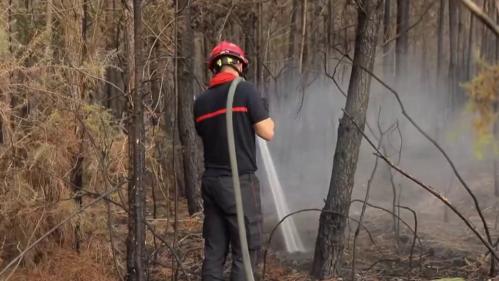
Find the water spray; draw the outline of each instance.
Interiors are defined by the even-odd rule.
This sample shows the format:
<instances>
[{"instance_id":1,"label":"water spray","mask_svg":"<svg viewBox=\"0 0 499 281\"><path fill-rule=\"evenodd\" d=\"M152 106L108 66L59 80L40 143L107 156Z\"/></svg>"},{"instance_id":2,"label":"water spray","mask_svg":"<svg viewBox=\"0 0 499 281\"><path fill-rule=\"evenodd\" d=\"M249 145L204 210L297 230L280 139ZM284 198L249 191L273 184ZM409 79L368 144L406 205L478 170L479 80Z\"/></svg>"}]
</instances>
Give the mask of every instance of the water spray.
<instances>
[{"instance_id":1,"label":"water spray","mask_svg":"<svg viewBox=\"0 0 499 281\"><path fill-rule=\"evenodd\" d=\"M254 279L248 245L244 220L244 212L241 193L237 159L236 154L233 121L233 103L235 92L239 83L245 79L238 77L232 81L229 89L226 106L226 120L228 145L231 169L233 182L240 242L244 267L247 281L254 281ZM267 145L264 141L258 139L266 173L269 180L270 187L274 200L279 220L290 212L284 197L282 187L278 178L276 170ZM304 247L295 225L294 220L291 219L283 223L283 233L285 245L288 252L301 252L306 251Z\"/></svg>"},{"instance_id":2,"label":"water spray","mask_svg":"<svg viewBox=\"0 0 499 281\"><path fill-rule=\"evenodd\" d=\"M264 140L258 139L264 167L269 182L270 188L274 201L278 217L278 220L280 220L290 213L290 210L285 197L283 189L267 144ZM282 232L285 248L288 253L301 252L305 252L305 248L299 234L293 217L291 217L282 223Z\"/></svg>"}]
</instances>

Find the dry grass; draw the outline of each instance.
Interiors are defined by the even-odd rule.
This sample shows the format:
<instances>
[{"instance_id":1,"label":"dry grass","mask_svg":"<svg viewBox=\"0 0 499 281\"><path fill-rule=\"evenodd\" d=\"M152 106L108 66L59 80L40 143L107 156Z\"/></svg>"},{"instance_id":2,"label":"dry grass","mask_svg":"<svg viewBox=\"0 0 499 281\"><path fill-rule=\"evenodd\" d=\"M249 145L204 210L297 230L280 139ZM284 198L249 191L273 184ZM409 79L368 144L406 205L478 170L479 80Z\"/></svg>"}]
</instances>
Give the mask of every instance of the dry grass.
<instances>
[{"instance_id":1,"label":"dry grass","mask_svg":"<svg viewBox=\"0 0 499 281\"><path fill-rule=\"evenodd\" d=\"M74 250L58 248L54 248L49 254L51 259L45 259L34 267L31 268L25 267L19 270L12 276L10 280L15 281L65 281L69 280L74 281L113 281L118 280L113 272L109 270L113 268L109 258L105 259L98 257L96 251L90 249L84 250L79 256Z\"/></svg>"}]
</instances>

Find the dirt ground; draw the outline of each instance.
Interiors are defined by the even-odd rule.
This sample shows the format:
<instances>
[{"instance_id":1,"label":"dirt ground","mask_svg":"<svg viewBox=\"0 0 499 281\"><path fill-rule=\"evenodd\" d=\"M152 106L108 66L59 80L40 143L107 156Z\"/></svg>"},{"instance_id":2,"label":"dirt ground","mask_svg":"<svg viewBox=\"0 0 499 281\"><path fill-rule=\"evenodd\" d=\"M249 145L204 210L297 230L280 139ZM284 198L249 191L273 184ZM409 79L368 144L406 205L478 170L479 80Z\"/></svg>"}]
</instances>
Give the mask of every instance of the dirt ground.
<instances>
[{"instance_id":1,"label":"dirt ground","mask_svg":"<svg viewBox=\"0 0 499 281\"><path fill-rule=\"evenodd\" d=\"M456 216L444 208L442 204L414 187L407 187L405 196L414 198L410 207L416 211L418 224L416 242L413 247L414 233L408 228L414 229L414 219L411 214L405 210L400 210L401 218L408 224L400 223L400 235L397 241L393 233L393 219L389 213L368 207L356 248L356 280L436 280L440 278L462 278L466 280L489 280L488 274L491 257L486 256L486 249L474 235ZM119 257L114 261L106 232L87 238L84 251L78 256L65 244L49 253L34 267L25 267L22 263L10 280L56 280L101 281L120 280L116 268L123 274L126 264L124 260L126 231L126 214L118 211L114 213L116 224L114 244ZM148 235L149 258L151 263L150 280L172 280L172 276L177 276L177 280L199 281L203 254L202 223L202 213L189 218L185 201L180 201L177 230L174 230L172 218L158 218L149 222L161 236L171 243L175 239L174 247L180 263L176 262L171 250L151 235ZM308 253L287 253L283 250L281 237L278 232L273 239L265 263L265 276L259 280L273 281L310 280L308 273L311 266L318 222L318 213L297 214L295 218ZM493 239L497 239L499 232L495 225L497 210L495 205L490 174L483 172L484 167L478 166L466 174L475 178L472 187L480 203L490 227ZM448 196L451 200L476 227L483 233L480 221L467 194L456 191L462 189L456 182L455 191ZM357 225L351 220L346 236L348 240L342 270L343 279L336 280L350 280L352 264L352 246L353 234ZM374 190L370 203L390 209L390 205L384 200L380 200L387 191L379 188ZM276 222L275 215L267 208L265 220L265 229L267 236ZM360 204L356 202L351 209L351 217L356 218L359 214ZM361 193L357 190L353 198L359 198ZM378 186L383 181L378 179Z\"/></svg>"},{"instance_id":2,"label":"dirt ground","mask_svg":"<svg viewBox=\"0 0 499 281\"><path fill-rule=\"evenodd\" d=\"M440 278L464 278L464 280L489 280L490 256L486 255L488 250L473 233L465 225L462 220L440 201L413 183L396 176L395 181L399 192L402 191L401 204L415 210L417 217L417 239L413 248L414 233L408 227L414 230L414 219L412 213L404 209L399 210L400 216L408 226L400 222L400 235L397 242L393 230L393 218L388 212L368 207L356 248L356 275L359 280L434 280ZM457 179L451 180L451 174L448 165L438 153L433 153L430 148L425 155L417 151L408 151L406 155L407 160L402 161L401 166L412 174L438 189L479 231L485 237L482 223L476 211L473 201ZM297 280L306 279L313 257L313 251L318 225L318 212L295 215L295 220L309 253L289 254L282 250L283 244L280 237L276 236L272 245L272 257L269 261L267 280ZM491 161L479 161L466 154L454 153L453 157L458 167L479 203L490 230L492 241L496 241L499 236L499 230L497 226L498 208L498 199L494 195ZM392 211L392 191L387 171L380 167L372 186L369 203ZM352 198L363 199L367 181L373 165L372 154L364 153L370 157L361 158L356 178L356 184ZM357 225L351 220L349 229L346 234L348 240L342 272L346 280L350 280L352 264L352 247L353 233ZM361 204L353 203L350 212L351 218L359 218ZM277 221L271 210L268 210L266 227L270 229ZM307 207L322 208L323 203L314 198L315 204ZM306 199L311 202L311 196ZM413 254L411 258L411 247Z\"/></svg>"}]
</instances>

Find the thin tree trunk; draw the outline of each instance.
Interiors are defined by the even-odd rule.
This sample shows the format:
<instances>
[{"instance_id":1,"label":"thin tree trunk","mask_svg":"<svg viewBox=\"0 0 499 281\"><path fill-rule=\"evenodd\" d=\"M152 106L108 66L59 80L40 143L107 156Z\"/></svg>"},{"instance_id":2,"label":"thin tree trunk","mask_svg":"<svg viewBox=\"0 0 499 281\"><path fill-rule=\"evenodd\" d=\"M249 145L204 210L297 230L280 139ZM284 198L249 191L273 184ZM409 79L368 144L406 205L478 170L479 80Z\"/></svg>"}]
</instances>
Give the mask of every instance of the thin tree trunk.
<instances>
[{"instance_id":1,"label":"thin tree trunk","mask_svg":"<svg viewBox=\"0 0 499 281\"><path fill-rule=\"evenodd\" d=\"M494 182L495 196L499 198L499 161L496 156L494 162ZM499 36L495 36L495 64L499 63ZM496 139L499 139L499 120L496 119L494 123L493 133ZM497 0L495 2L495 8L493 11L496 17L496 22L499 26L499 1ZM496 115L496 117L499 112L499 101L495 101L494 107L494 111Z\"/></svg>"},{"instance_id":2,"label":"thin tree trunk","mask_svg":"<svg viewBox=\"0 0 499 281\"><path fill-rule=\"evenodd\" d=\"M385 0L384 6L383 27L383 59L384 57L383 67L384 79L387 81L393 81L393 59L391 49L391 43L386 43L391 37L391 0Z\"/></svg>"},{"instance_id":3,"label":"thin tree trunk","mask_svg":"<svg viewBox=\"0 0 499 281\"><path fill-rule=\"evenodd\" d=\"M341 120L338 132L338 139L334 156L333 169L327 198L323 213L321 213L319 228L311 274L317 279L326 279L336 275L340 267L345 243L345 233L355 175L362 135L356 129L354 124L350 118L344 115ZM377 37L383 5L381 0L365 0L359 1L358 16L358 24L356 33L355 50L352 69L345 110L351 118L360 125L361 129L364 128L369 98L369 92L371 77L367 72L363 71L362 67L372 70L374 66Z\"/></svg>"},{"instance_id":4,"label":"thin tree trunk","mask_svg":"<svg viewBox=\"0 0 499 281\"><path fill-rule=\"evenodd\" d=\"M200 160L196 140L196 135L193 116L194 84L194 79L192 69L194 50L193 31L191 25L191 8L188 4L188 0L182 0L178 3L180 7L186 7L183 12L182 25L184 30L179 37L178 59L179 79L179 124L179 135L183 150L183 156L185 188L185 194L187 198L189 214L191 215L201 210L199 189L200 187L200 178L197 164Z\"/></svg>"},{"instance_id":5,"label":"thin tree trunk","mask_svg":"<svg viewBox=\"0 0 499 281\"><path fill-rule=\"evenodd\" d=\"M112 113L115 118L120 119L122 116L124 105L126 101L118 89L116 89L114 85L121 87L123 87L119 80L119 72L113 67L107 67L105 76L106 80L111 83L105 83L104 88L104 101L103 105L107 107ZM106 25L110 26L109 31L109 35L107 36L106 49L108 50L119 51L121 39L121 25L115 22L117 17L118 17L116 4L117 0L113 0L111 1L107 1L107 9L112 12L106 20Z\"/></svg>"},{"instance_id":6,"label":"thin tree trunk","mask_svg":"<svg viewBox=\"0 0 499 281\"><path fill-rule=\"evenodd\" d=\"M499 160L495 156L494 163L494 182L495 196L499 198ZM499 137L499 122L497 119L494 123L493 133L496 139L498 139ZM499 112L498 108L499 106L497 100L494 105L494 110L496 114Z\"/></svg>"},{"instance_id":7,"label":"thin tree trunk","mask_svg":"<svg viewBox=\"0 0 499 281\"><path fill-rule=\"evenodd\" d=\"M300 1L298 0L293 0L292 8L292 12L290 24L290 29L288 42L288 52L287 56L288 62L286 68L285 79L287 83L291 81L296 81L295 76L297 69L296 70L297 64L297 60L295 59L297 51L299 47L298 35L297 37L299 27L300 19L299 13ZM294 86L296 84L290 85L288 83L287 87L289 88Z\"/></svg>"},{"instance_id":8,"label":"thin tree trunk","mask_svg":"<svg viewBox=\"0 0 499 281\"><path fill-rule=\"evenodd\" d=\"M129 82L128 91L131 98L129 106L128 134L129 154L129 170L128 199L129 212L128 223L127 250L127 281L146 281L145 240L145 201L144 182L145 160L145 142L144 121L142 81L143 59L143 37L141 0L126 0L127 20L128 52L127 60L128 80Z\"/></svg>"},{"instance_id":9,"label":"thin tree trunk","mask_svg":"<svg viewBox=\"0 0 499 281\"><path fill-rule=\"evenodd\" d=\"M328 13L326 22L327 28L326 26L327 33L326 31L327 40L327 44L328 56L329 58L331 54L331 50L332 50L335 43L335 31L334 33L335 25L335 8L333 4L333 0L329 0L328 3Z\"/></svg>"},{"instance_id":10,"label":"thin tree trunk","mask_svg":"<svg viewBox=\"0 0 499 281\"><path fill-rule=\"evenodd\" d=\"M263 48L264 44L263 39L263 27L264 23L263 8L263 2L259 0L257 4L258 15L258 19L257 40L257 50L256 54L257 62L256 68L257 74L257 86L262 94L264 88L263 61L264 52Z\"/></svg>"},{"instance_id":11,"label":"thin tree trunk","mask_svg":"<svg viewBox=\"0 0 499 281\"><path fill-rule=\"evenodd\" d=\"M453 112L455 108L456 104L456 92L455 94L457 80L456 77L456 63L458 55L457 44L457 27L458 23L457 14L457 3L455 3L455 0L449 0L449 44L450 56L448 69L449 77L449 105Z\"/></svg>"},{"instance_id":12,"label":"thin tree trunk","mask_svg":"<svg viewBox=\"0 0 499 281\"><path fill-rule=\"evenodd\" d=\"M52 53L53 52L52 47L51 41L53 30L53 0L47 0L46 5L46 20L45 31L47 35L48 41L46 45L45 52L45 58L47 59L51 59L53 58Z\"/></svg>"},{"instance_id":13,"label":"thin tree trunk","mask_svg":"<svg viewBox=\"0 0 499 281\"><path fill-rule=\"evenodd\" d=\"M311 12L312 15L311 20L307 21L311 24L307 33L306 31L306 36L310 36L309 40L306 40L306 46L305 57L307 57L306 62L307 62L305 68L309 67L314 75L322 69L319 59L320 57L319 55L326 50L325 46L324 41L326 29L324 24L324 20L318 20L323 18L321 16L322 10L326 8L321 6L320 1L313 1L309 3Z\"/></svg>"},{"instance_id":14,"label":"thin tree trunk","mask_svg":"<svg viewBox=\"0 0 499 281\"><path fill-rule=\"evenodd\" d=\"M465 41L464 38L463 31L464 33L463 23L463 21L462 23L464 16L460 5L459 2L456 6L457 20L457 31L456 52L457 50L456 59L456 76L459 82L462 74L462 65L463 67L462 60L463 54L465 53L464 48L463 42Z\"/></svg>"},{"instance_id":15,"label":"thin tree trunk","mask_svg":"<svg viewBox=\"0 0 499 281\"><path fill-rule=\"evenodd\" d=\"M75 192L75 203L78 209L81 209L83 203L81 191L83 187L83 168L84 156L83 158L84 150L84 136L83 129L78 125L76 129L77 134L79 134L79 140L80 144L78 153L75 156L75 164L71 174L71 183ZM81 23L81 51L79 64L83 65L87 56L87 31L88 9L87 1L83 0L81 3L82 12ZM78 74L78 87L79 99L83 102L85 102L86 92L85 74ZM75 226L75 248L78 253L80 252L81 237L80 222L78 219Z\"/></svg>"},{"instance_id":16,"label":"thin tree trunk","mask_svg":"<svg viewBox=\"0 0 499 281\"><path fill-rule=\"evenodd\" d=\"M408 78L404 76L408 75L408 54L409 44L408 46L409 38L408 34L409 32L409 18L410 0L397 0L397 28L396 32L398 36L396 42L396 69L397 81L400 81L400 77Z\"/></svg>"},{"instance_id":17,"label":"thin tree trunk","mask_svg":"<svg viewBox=\"0 0 499 281\"><path fill-rule=\"evenodd\" d=\"M486 27L497 36L499 36L499 25L494 22L485 12L484 14L485 7L489 0L484 0L484 9L482 10L471 0L461 0L465 7L469 10L485 25L484 28Z\"/></svg>"},{"instance_id":18,"label":"thin tree trunk","mask_svg":"<svg viewBox=\"0 0 499 281\"><path fill-rule=\"evenodd\" d=\"M483 24L481 30L480 56L483 58L488 59L485 57L487 54L487 44L488 34L489 32L486 26L484 25ZM487 2L488 1L484 0L482 7L482 13L487 16Z\"/></svg>"},{"instance_id":19,"label":"thin tree trunk","mask_svg":"<svg viewBox=\"0 0 499 281\"><path fill-rule=\"evenodd\" d=\"M350 53L349 43L348 32L348 28L343 28L343 51L346 55ZM345 26L348 24L348 20L346 19L348 3L349 2L345 1L345 5L343 6L342 17L342 25ZM341 82L343 83L346 76L347 70L349 69L346 64L343 64L341 75Z\"/></svg>"},{"instance_id":20,"label":"thin tree trunk","mask_svg":"<svg viewBox=\"0 0 499 281\"><path fill-rule=\"evenodd\" d=\"M440 0L440 4L438 16L437 43L437 84L440 85L443 77L443 68L444 48L443 44L444 36L445 14L445 5L446 1L444 0ZM439 89L439 93L441 88L442 87L436 87Z\"/></svg>"},{"instance_id":21,"label":"thin tree trunk","mask_svg":"<svg viewBox=\"0 0 499 281\"><path fill-rule=\"evenodd\" d=\"M431 81L430 72L427 70L429 69L427 61L429 48L426 33L425 33L421 35L422 37L422 46L421 69L419 70L421 79L421 83L420 84L423 89L424 92L429 92L428 90L428 86L431 85Z\"/></svg>"},{"instance_id":22,"label":"thin tree trunk","mask_svg":"<svg viewBox=\"0 0 499 281\"><path fill-rule=\"evenodd\" d=\"M9 142L10 136L10 128L11 124L10 117L11 95L9 88L10 88L10 84L12 79L12 74L9 74L9 78L7 82L8 86L3 89L0 89L0 93L2 94L2 101L4 105L7 110L4 111L3 116L0 116L0 145L5 144ZM12 15L12 11L13 5L12 0L9 0L7 4L7 18L8 48L9 54L12 58L13 53L12 34L12 22L13 20Z\"/></svg>"},{"instance_id":23,"label":"thin tree trunk","mask_svg":"<svg viewBox=\"0 0 499 281\"><path fill-rule=\"evenodd\" d=\"M304 54L304 52L306 41L307 20L308 8L307 6L308 2L307 0L303 0L302 5L302 20L301 33L300 40L301 38L300 49L299 58L298 73L303 74Z\"/></svg>"},{"instance_id":24,"label":"thin tree trunk","mask_svg":"<svg viewBox=\"0 0 499 281\"><path fill-rule=\"evenodd\" d=\"M495 60L498 64L499 62L499 36L496 36L495 45ZM496 8L496 13L495 11L496 17L496 23L499 27L499 0L496 0L495 4Z\"/></svg>"},{"instance_id":25,"label":"thin tree trunk","mask_svg":"<svg viewBox=\"0 0 499 281\"><path fill-rule=\"evenodd\" d=\"M473 66L473 61L472 54L473 46L474 24L475 20L474 16L471 12L470 15L470 21L468 39L466 54L465 62L466 66L466 71L465 80L469 80L471 78Z\"/></svg>"}]
</instances>

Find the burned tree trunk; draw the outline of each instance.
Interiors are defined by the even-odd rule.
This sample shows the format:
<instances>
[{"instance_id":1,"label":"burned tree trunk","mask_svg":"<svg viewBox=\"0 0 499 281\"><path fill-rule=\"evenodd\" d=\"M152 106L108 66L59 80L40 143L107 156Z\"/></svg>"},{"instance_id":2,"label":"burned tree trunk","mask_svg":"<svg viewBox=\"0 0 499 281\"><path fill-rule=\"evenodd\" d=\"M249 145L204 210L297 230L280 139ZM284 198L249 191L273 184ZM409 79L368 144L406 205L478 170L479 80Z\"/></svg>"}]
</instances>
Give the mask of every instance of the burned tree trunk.
<instances>
[{"instance_id":1,"label":"burned tree trunk","mask_svg":"<svg viewBox=\"0 0 499 281\"><path fill-rule=\"evenodd\" d=\"M391 44L387 42L391 36L391 24L390 26L391 20L391 0L385 0L384 8L383 25L383 67L384 79L387 81L393 81L393 60L391 48Z\"/></svg>"},{"instance_id":2,"label":"burned tree trunk","mask_svg":"<svg viewBox=\"0 0 499 281\"><path fill-rule=\"evenodd\" d=\"M263 40L263 27L264 23L263 8L263 2L257 2L258 19L257 26L258 26L257 30L256 47L256 61L257 63L256 68L257 78L256 76L257 86L262 94L264 87L264 82L263 59L264 55Z\"/></svg>"},{"instance_id":3,"label":"burned tree trunk","mask_svg":"<svg viewBox=\"0 0 499 281\"><path fill-rule=\"evenodd\" d=\"M146 281L145 241L145 202L144 181L145 159L145 143L143 97L142 84L143 54L143 44L142 15L141 0L127 0L127 47L128 93L130 97L129 102L128 129L129 163L128 203L129 209L127 245L127 281Z\"/></svg>"},{"instance_id":4,"label":"burned tree trunk","mask_svg":"<svg viewBox=\"0 0 499 281\"><path fill-rule=\"evenodd\" d=\"M329 0L328 3L328 10L326 24L326 35L325 33L327 40L327 54L329 58L332 53L333 47L335 43L335 31L334 33L335 25L335 20L336 8L333 4L333 0Z\"/></svg>"},{"instance_id":5,"label":"burned tree trunk","mask_svg":"<svg viewBox=\"0 0 499 281\"><path fill-rule=\"evenodd\" d=\"M288 43L288 62L286 66L285 75L285 81L295 81L296 75L297 61L296 59L297 55L296 53L299 48L299 40L298 31L300 27L301 20L299 15L300 1L296 0L293 0L292 5L292 11L290 25L290 29Z\"/></svg>"},{"instance_id":6,"label":"burned tree trunk","mask_svg":"<svg viewBox=\"0 0 499 281\"><path fill-rule=\"evenodd\" d=\"M496 156L494 163L494 184L495 196L499 198L499 161ZM499 36L495 36L495 55L495 63L499 63ZM499 120L494 121L493 133L495 138L499 140ZM499 27L499 1L495 1L495 8L492 13L494 13L496 18L496 22ZM497 114L499 113L499 101L496 100L494 104L494 113Z\"/></svg>"},{"instance_id":7,"label":"burned tree trunk","mask_svg":"<svg viewBox=\"0 0 499 281\"><path fill-rule=\"evenodd\" d=\"M440 86L442 81L443 61L444 52L443 49L444 48L443 43L444 30L445 18L445 0L440 0L439 11L438 16L437 39L437 84ZM438 93L439 92L441 87L438 87L439 89Z\"/></svg>"},{"instance_id":8,"label":"burned tree trunk","mask_svg":"<svg viewBox=\"0 0 499 281\"><path fill-rule=\"evenodd\" d=\"M316 278L325 279L337 274L341 263L345 241L344 234L346 228L355 173L362 136L355 127L354 121L344 115L340 122L336 150L334 156L333 169L326 203L320 218L320 225L315 250L313 266L311 274ZM369 98L369 92L371 77L363 68L372 70L374 65L377 37L383 1L379 0L364 0L359 2L354 59L345 110L362 129L364 128Z\"/></svg>"},{"instance_id":9,"label":"burned tree trunk","mask_svg":"<svg viewBox=\"0 0 499 281\"><path fill-rule=\"evenodd\" d=\"M83 186L83 178L84 172L83 168L84 158L84 129L77 125L75 132L78 136L79 140L79 149L74 157L74 165L70 177L72 187L75 193L74 200L77 208L81 210L83 202L82 192ZM84 64L87 56L87 28L89 16L88 11L88 4L85 0L81 2L82 15L81 18L81 51L79 61L80 66ZM79 99L83 102L85 101L86 93L86 86L84 74L79 74L77 78L75 89L76 94L79 94ZM74 233L75 237L74 247L78 253L80 252L81 240L81 223L79 218L75 223ZM51 6L46 9L52 10ZM48 3L48 5L52 5L52 3Z\"/></svg>"},{"instance_id":10,"label":"burned tree trunk","mask_svg":"<svg viewBox=\"0 0 499 281\"><path fill-rule=\"evenodd\" d=\"M499 161L496 156L494 160L494 184L495 196L499 198ZM493 133L495 138L499 140L499 120L494 121ZM499 111L499 105L497 100L494 105L494 112L497 114Z\"/></svg>"},{"instance_id":11,"label":"burned tree trunk","mask_svg":"<svg viewBox=\"0 0 499 281\"><path fill-rule=\"evenodd\" d=\"M199 173L197 166L200 154L197 149L196 138L193 116L194 79L192 70L194 51L193 31L191 25L191 9L187 0L183 0L179 2L179 7L186 7L183 13L182 25L184 29L179 38L178 58L179 80L179 110L178 114L179 122L179 135L183 150L184 177L185 185L185 194L187 198L189 214L194 214L200 210L200 197L199 192L200 180Z\"/></svg>"},{"instance_id":12,"label":"burned tree trunk","mask_svg":"<svg viewBox=\"0 0 499 281\"><path fill-rule=\"evenodd\" d=\"M105 74L105 80L108 81L104 84L103 91L103 105L110 110L116 119L120 119L126 103L126 98L120 93L120 89L122 86L122 81L120 81L120 72L113 67L107 67ZM108 36L106 38L106 49L118 51L120 49L122 28L121 24L117 23L116 18L118 18L118 13L117 0L106 1L106 9L111 12L106 14L106 24ZM113 85L118 85L118 89Z\"/></svg>"},{"instance_id":13,"label":"burned tree trunk","mask_svg":"<svg viewBox=\"0 0 499 281\"><path fill-rule=\"evenodd\" d=\"M475 19L474 15L470 12L470 20L468 38L466 53L465 62L465 72L466 70L465 76L465 80L470 80L471 74L472 76L473 63L471 54L472 54L473 47L474 25Z\"/></svg>"},{"instance_id":14,"label":"burned tree trunk","mask_svg":"<svg viewBox=\"0 0 499 281\"><path fill-rule=\"evenodd\" d=\"M458 50L457 46L458 24L458 10L457 3L453 0L449 0L449 39L450 55L448 72L450 85L449 86L449 99L450 97L449 104L451 109L454 110L456 105L456 98L455 94L457 80L456 77L456 63L458 55L457 54Z\"/></svg>"},{"instance_id":15,"label":"burned tree trunk","mask_svg":"<svg viewBox=\"0 0 499 281\"><path fill-rule=\"evenodd\" d=\"M396 69L397 81L399 81L400 77L404 77L407 75L408 67L407 63L408 59L408 52L409 44L408 46L409 18L409 13L410 5L409 0L397 0L397 18L396 31L397 35L396 46Z\"/></svg>"}]
</instances>

